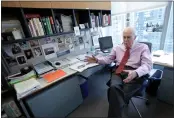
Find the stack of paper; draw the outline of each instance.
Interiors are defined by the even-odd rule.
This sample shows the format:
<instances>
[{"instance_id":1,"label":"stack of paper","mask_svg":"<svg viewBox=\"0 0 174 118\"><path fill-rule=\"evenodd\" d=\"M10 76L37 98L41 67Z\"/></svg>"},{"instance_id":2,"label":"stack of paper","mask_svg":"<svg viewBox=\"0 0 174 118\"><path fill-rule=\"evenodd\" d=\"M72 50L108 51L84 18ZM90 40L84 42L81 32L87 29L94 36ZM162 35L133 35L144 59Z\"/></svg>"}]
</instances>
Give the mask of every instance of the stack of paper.
<instances>
[{"instance_id":1,"label":"stack of paper","mask_svg":"<svg viewBox=\"0 0 174 118\"><path fill-rule=\"evenodd\" d=\"M36 74L34 70L32 70L26 74L19 73L9 76L8 75L8 80L10 80L10 82L8 83L12 84L12 85L17 83L23 81L27 80L31 78L35 78L36 76Z\"/></svg>"},{"instance_id":2,"label":"stack of paper","mask_svg":"<svg viewBox=\"0 0 174 118\"><path fill-rule=\"evenodd\" d=\"M34 91L35 90L39 89L41 87L39 82L34 78L32 78L30 79L25 81L19 82L21 83L14 84L14 87L17 93L18 98L24 97L26 95Z\"/></svg>"},{"instance_id":3,"label":"stack of paper","mask_svg":"<svg viewBox=\"0 0 174 118\"><path fill-rule=\"evenodd\" d=\"M71 66L70 65L70 69L80 72L81 72L91 67L99 65L96 63L92 63L88 64L88 62L86 62L80 61L80 62L75 64Z\"/></svg>"},{"instance_id":4,"label":"stack of paper","mask_svg":"<svg viewBox=\"0 0 174 118\"><path fill-rule=\"evenodd\" d=\"M81 61L84 61L86 58L86 56L91 56L93 55L84 54L80 54L82 55L78 55L77 58L78 59Z\"/></svg>"}]
</instances>

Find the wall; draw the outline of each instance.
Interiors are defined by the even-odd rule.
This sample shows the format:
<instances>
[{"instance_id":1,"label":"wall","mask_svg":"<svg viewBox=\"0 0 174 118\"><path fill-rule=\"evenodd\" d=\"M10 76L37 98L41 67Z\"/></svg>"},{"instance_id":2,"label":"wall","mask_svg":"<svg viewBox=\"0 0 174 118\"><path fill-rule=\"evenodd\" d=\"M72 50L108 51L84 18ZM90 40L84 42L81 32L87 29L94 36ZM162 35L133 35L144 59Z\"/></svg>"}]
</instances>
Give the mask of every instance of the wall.
<instances>
[{"instance_id":1,"label":"wall","mask_svg":"<svg viewBox=\"0 0 174 118\"><path fill-rule=\"evenodd\" d=\"M27 63L23 64L18 64L18 63L14 65L8 65L8 67L12 74L19 72L21 68L22 68L28 65L35 65L42 62L46 61L45 57L43 52L42 45L50 43L45 40L49 38L50 40L54 39L56 44L56 47L59 49L57 53L56 51L57 54L61 52L69 49L69 44L67 44L66 45L65 40L67 37L71 37L72 43L74 47L74 50L70 51L71 52L70 55L77 55L79 53L89 50L92 44L91 40L91 36L89 30L87 31L81 31L81 35L80 37L83 37L83 43L80 44L79 39L79 36L74 36L74 33L65 35L58 36L54 36L46 38L39 39L39 46L30 47L32 46L30 45L24 48L20 47L22 51L20 53L14 54L12 52L12 47L10 47L14 44L7 45L3 45L2 48L8 55L14 55L10 57L12 57L16 59L17 61L17 57L23 55L24 55L25 59ZM33 54L34 58L28 59L26 57L24 50L29 50L27 49L31 49ZM39 47L40 47L42 54L41 56L35 56L33 49ZM60 44L58 44L58 38L60 38L62 39L64 43ZM76 39L78 46L75 46L74 40L75 41ZM83 45L83 49L79 47ZM65 56L61 56L57 58L61 58ZM19 45L18 43L15 44ZM29 43L28 40L27 42Z\"/></svg>"}]
</instances>

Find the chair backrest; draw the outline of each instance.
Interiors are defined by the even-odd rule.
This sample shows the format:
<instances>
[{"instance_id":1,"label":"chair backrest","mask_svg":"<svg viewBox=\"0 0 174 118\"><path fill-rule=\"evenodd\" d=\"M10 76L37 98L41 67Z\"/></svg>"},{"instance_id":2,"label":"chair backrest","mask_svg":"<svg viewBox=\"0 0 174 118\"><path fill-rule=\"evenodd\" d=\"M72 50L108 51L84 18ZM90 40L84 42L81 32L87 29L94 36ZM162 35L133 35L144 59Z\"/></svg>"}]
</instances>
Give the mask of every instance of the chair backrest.
<instances>
[{"instance_id":1,"label":"chair backrest","mask_svg":"<svg viewBox=\"0 0 174 118\"><path fill-rule=\"evenodd\" d=\"M141 42L139 43L143 43L147 45L151 53L152 47L152 43L148 42Z\"/></svg>"}]
</instances>

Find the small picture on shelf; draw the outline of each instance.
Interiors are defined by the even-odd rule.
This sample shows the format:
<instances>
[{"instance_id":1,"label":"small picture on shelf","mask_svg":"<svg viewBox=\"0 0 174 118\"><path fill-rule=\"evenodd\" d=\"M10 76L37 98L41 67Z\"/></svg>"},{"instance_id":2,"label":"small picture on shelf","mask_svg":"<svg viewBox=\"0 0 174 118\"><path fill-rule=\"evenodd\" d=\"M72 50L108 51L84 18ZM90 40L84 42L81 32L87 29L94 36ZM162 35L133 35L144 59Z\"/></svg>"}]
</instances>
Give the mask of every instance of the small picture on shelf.
<instances>
[{"instance_id":1,"label":"small picture on shelf","mask_svg":"<svg viewBox=\"0 0 174 118\"><path fill-rule=\"evenodd\" d=\"M40 47L36 47L38 48L33 48L33 51L35 55L35 57L38 57L42 55L42 53Z\"/></svg>"},{"instance_id":2,"label":"small picture on shelf","mask_svg":"<svg viewBox=\"0 0 174 118\"><path fill-rule=\"evenodd\" d=\"M13 44L12 47L12 52L13 54L17 54L22 52L20 47L19 44Z\"/></svg>"},{"instance_id":3,"label":"small picture on shelf","mask_svg":"<svg viewBox=\"0 0 174 118\"><path fill-rule=\"evenodd\" d=\"M20 43L19 44L22 49L27 49L31 46L29 46L29 42L25 41Z\"/></svg>"},{"instance_id":4,"label":"small picture on shelf","mask_svg":"<svg viewBox=\"0 0 174 118\"><path fill-rule=\"evenodd\" d=\"M30 40L29 43L30 41L30 46L33 47L39 46L39 41L37 40Z\"/></svg>"},{"instance_id":5,"label":"small picture on shelf","mask_svg":"<svg viewBox=\"0 0 174 118\"><path fill-rule=\"evenodd\" d=\"M25 55L27 59L30 59L34 57L32 52L31 49L27 49L29 50L24 50Z\"/></svg>"},{"instance_id":6,"label":"small picture on shelf","mask_svg":"<svg viewBox=\"0 0 174 118\"><path fill-rule=\"evenodd\" d=\"M23 55L16 57L16 58L19 65L22 65L26 63L26 60L24 55Z\"/></svg>"}]
</instances>

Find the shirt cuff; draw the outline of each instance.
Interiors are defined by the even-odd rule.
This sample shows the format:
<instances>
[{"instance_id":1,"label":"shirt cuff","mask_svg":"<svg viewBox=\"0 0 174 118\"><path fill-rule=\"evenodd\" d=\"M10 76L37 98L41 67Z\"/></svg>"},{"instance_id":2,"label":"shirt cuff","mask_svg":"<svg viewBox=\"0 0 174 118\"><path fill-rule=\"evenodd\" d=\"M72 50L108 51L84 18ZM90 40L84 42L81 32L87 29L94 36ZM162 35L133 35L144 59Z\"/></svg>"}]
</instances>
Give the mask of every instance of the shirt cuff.
<instances>
[{"instance_id":1,"label":"shirt cuff","mask_svg":"<svg viewBox=\"0 0 174 118\"><path fill-rule=\"evenodd\" d=\"M139 78L143 75L137 70L134 71L137 73L137 77Z\"/></svg>"}]
</instances>

